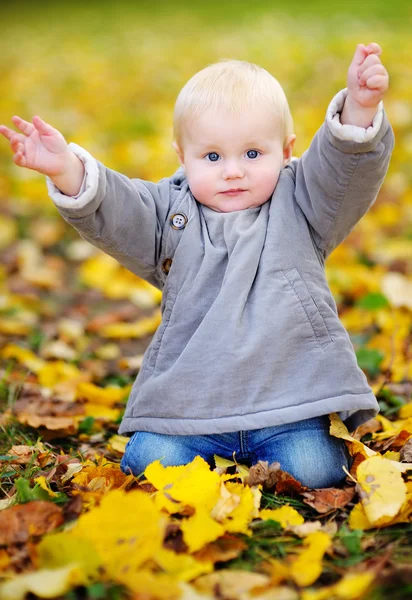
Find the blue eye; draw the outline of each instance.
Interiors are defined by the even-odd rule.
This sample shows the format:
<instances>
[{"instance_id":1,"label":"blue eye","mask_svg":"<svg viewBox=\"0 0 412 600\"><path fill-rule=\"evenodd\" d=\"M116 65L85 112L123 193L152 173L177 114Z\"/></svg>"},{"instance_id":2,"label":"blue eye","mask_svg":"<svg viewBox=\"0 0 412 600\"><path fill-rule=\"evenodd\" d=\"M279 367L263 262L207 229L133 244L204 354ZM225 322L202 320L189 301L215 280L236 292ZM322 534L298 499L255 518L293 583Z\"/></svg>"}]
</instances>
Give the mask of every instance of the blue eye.
<instances>
[{"instance_id":1,"label":"blue eye","mask_svg":"<svg viewBox=\"0 0 412 600\"><path fill-rule=\"evenodd\" d=\"M215 162L218 161L219 157L218 153L212 152L206 155L211 162Z\"/></svg>"},{"instance_id":2,"label":"blue eye","mask_svg":"<svg viewBox=\"0 0 412 600\"><path fill-rule=\"evenodd\" d=\"M250 150L246 153L248 157L248 158L253 159L257 158L260 153L256 150Z\"/></svg>"}]
</instances>

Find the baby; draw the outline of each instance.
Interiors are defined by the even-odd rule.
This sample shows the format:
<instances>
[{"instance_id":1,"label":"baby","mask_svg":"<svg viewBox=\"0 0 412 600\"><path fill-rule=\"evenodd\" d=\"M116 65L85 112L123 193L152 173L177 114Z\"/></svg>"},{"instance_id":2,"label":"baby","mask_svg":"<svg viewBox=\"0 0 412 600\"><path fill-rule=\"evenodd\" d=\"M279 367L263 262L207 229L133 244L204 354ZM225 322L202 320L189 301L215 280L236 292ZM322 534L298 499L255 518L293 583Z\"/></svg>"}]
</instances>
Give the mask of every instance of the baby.
<instances>
[{"instance_id":1,"label":"baby","mask_svg":"<svg viewBox=\"0 0 412 600\"><path fill-rule=\"evenodd\" d=\"M49 194L65 220L76 228L80 235L162 290L162 322L148 347L119 428L121 434L131 433L120 468L139 476L150 462L160 458L165 466L186 464L199 454L213 466L213 454L251 464L260 460L276 462L307 486L320 488L342 484L349 458L344 442L330 435L328 413L337 412L351 430L378 413L378 404L356 359L349 336L338 318L337 308L325 278L324 261L374 203L387 170L394 138L381 102L388 85L388 75L380 59L380 46L359 44L348 72L347 87L336 95L328 108L326 119L301 159L291 158L295 137L286 96L277 81L264 69L243 61L223 61L199 71L182 89L175 104L174 146L182 166L174 174L155 183L127 177L108 168L75 143L67 144L61 133L35 115L31 123L16 116L12 119L20 133L1 125L0 131L10 142L16 164L46 174Z\"/></svg>"}]
</instances>

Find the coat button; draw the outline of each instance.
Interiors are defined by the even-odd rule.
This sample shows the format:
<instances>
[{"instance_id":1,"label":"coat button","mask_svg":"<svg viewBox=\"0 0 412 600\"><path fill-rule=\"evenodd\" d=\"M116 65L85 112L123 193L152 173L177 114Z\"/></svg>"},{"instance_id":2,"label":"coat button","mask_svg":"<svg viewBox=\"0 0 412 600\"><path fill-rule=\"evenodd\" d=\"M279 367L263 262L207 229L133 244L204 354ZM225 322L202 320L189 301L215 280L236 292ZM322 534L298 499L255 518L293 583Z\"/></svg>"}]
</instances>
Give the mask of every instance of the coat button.
<instances>
[{"instance_id":1,"label":"coat button","mask_svg":"<svg viewBox=\"0 0 412 600\"><path fill-rule=\"evenodd\" d=\"M167 275L169 273L172 263L172 259L168 258L164 260L162 264L162 268L163 272Z\"/></svg>"},{"instance_id":2,"label":"coat button","mask_svg":"<svg viewBox=\"0 0 412 600\"><path fill-rule=\"evenodd\" d=\"M175 213L177 214L173 214L170 218L171 225L173 229L179 230L184 229L188 221L188 218L182 213Z\"/></svg>"}]
</instances>

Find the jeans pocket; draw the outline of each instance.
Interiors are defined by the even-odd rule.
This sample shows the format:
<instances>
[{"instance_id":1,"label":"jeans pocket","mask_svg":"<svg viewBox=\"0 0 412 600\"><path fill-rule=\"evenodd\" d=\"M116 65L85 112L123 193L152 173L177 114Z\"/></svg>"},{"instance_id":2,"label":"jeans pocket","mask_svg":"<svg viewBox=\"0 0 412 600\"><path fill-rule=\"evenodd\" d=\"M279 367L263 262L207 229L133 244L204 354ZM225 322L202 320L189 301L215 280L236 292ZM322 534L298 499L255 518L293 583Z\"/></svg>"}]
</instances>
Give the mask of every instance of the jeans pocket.
<instances>
[{"instance_id":1,"label":"jeans pocket","mask_svg":"<svg viewBox=\"0 0 412 600\"><path fill-rule=\"evenodd\" d=\"M306 317L310 324L314 333L316 340L323 349L330 344L333 340L329 333L325 322L315 302L298 270L295 268L283 272L293 291L299 300Z\"/></svg>"}]
</instances>

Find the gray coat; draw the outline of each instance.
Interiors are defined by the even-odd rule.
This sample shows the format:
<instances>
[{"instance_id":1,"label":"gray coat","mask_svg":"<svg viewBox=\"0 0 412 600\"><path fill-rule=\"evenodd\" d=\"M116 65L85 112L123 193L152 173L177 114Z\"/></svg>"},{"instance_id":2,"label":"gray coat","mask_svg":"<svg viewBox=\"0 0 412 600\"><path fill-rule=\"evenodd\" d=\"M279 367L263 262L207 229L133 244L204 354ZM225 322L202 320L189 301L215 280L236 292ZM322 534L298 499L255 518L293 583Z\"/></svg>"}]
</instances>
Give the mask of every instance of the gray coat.
<instances>
[{"instance_id":1,"label":"gray coat","mask_svg":"<svg viewBox=\"0 0 412 600\"><path fill-rule=\"evenodd\" d=\"M127 177L104 166L75 144L69 146L86 163L85 189L75 198L64 197L48 178L49 192L64 219L76 228L81 236L117 259L120 263L162 290L162 321L149 346L129 398L119 434L139 430L170 434L207 434L261 428L337 412L351 430L378 413L378 404L357 361L351 341L339 319L336 306L325 277L324 260L347 235L373 203L385 176L393 144L393 134L382 107L369 130L339 124L339 113L346 93L344 89L331 103L326 120L301 158L292 160L282 171L272 197L260 207L222 214L198 203L191 193L183 169L157 183Z\"/></svg>"}]
</instances>

